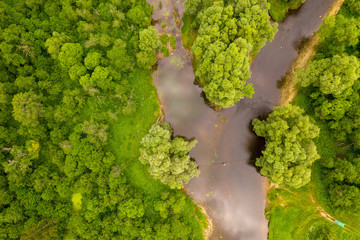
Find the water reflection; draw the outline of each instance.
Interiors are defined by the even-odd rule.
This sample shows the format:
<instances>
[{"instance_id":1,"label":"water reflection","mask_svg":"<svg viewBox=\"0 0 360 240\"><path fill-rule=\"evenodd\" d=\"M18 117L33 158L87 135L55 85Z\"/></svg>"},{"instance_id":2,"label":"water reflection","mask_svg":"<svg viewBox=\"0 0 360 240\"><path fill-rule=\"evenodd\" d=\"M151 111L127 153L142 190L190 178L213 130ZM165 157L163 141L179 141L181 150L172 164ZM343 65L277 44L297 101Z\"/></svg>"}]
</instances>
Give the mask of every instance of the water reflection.
<instances>
[{"instance_id":1,"label":"water reflection","mask_svg":"<svg viewBox=\"0 0 360 240\"><path fill-rule=\"evenodd\" d=\"M253 99L244 99L235 106L229 109L216 112L208 107L201 96L202 90L194 82L195 78L191 63L191 56L187 55L181 44L180 31L171 13L177 11L182 15L184 10L182 5L183 1L175 0L162 1L162 10L158 8L159 0L148 1L154 6L153 18L157 21L156 27L159 31L173 34L176 38L177 49L167 58L159 60L157 70L153 74L153 79L166 115L166 120L173 126L175 135L180 135L189 138L195 137L200 143L189 153L198 163L201 173L199 177L190 181L186 188L187 192L198 202L202 203L214 221L216 231L211 239L242 240L264 240L267 236L267 222L264 216L266 179L259 174L254 164L254 160L259 156L264 144L263 140L256 137L252 131L251 120L257 117L266 117L271 111L274 105L278 104L280 97L278 83L290 68L292 62L297 55L296 47L299 41L310 36L313 32L317 30L322 20L319 16L324 14L334 0L307 0L305 5L294 15L289 16L285 21L279 24L279 30L273 42L266 45L255 60L251 68L253 73L250 81L254 84L255 92ZM175 61L170 60L175 57L182 60L181 67L177 66ZM163 23L168 24L165 29L160 28Z\"/></svg>"}]
</instances>

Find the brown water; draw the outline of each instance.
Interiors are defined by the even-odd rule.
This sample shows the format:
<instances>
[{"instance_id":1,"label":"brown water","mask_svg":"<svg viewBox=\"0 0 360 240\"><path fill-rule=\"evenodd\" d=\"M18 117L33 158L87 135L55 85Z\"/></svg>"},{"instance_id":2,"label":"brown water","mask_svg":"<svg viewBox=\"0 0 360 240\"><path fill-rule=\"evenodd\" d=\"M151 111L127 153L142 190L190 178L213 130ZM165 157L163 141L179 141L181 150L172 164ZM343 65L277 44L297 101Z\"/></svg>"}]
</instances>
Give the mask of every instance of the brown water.
<instances>
[{"instance_id":1,"label":"brown water","mask_svg":"<svg viewBox=\"0 0 360 240\"><path fill-rule=\"evenodd\" d=\"M263 143L251 132L251 121L257 117L266 116L280 100L279 82L290 68L293 61L297 55L297 48L302 40L311 36L319 27L325 14L335 0L309 0L295 13L279 24L279 30L274 40L263 48L251 66L252 76L249 81L253 83L255 91L253 99L243 99L235 106L229 109L216 112L208 107L201 96L202 89L194 84L194 75L191 63L191 56L187 55L181 44L180 30L177 26L173 13L174 10L183 15L183 0L163 0L161 10L159 6L160 0L148 0L154 7L153 19L159 22L154 26L160 31L173 34L177 40L177 49L170 57L159 60L157 70L152 74L158 92L159 98L164 108L166 119L173 127L175 135L184 136L190 138L194 137L200 142L189 154L196 159L201 171L200 176L190 181L186 188L187 193L194 198L196 202L202 203L213 220L215 231L210 239L241 240L263 240L267 238L268 223L264 216L266 179L259 174L254 166L255 159L260 153ZM167 23L167 28L161 29L161 23Z\"/></svg>"}]
</instances>

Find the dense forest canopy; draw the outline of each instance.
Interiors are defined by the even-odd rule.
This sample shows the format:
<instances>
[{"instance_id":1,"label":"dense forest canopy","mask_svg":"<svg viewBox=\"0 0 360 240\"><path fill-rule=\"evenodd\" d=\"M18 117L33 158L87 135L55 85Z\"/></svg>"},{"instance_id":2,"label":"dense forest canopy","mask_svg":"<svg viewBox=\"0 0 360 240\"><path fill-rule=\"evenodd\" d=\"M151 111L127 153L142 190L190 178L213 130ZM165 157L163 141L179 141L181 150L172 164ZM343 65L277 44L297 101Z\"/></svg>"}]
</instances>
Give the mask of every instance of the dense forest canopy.
<instances>
[{"instance_id":1,"label":"dense forest canopy","mask_svg":"<svg viewBox=\"0 0 360 240\"><path fill-rule=\"evenodd\" d=\"M190 239L202 239L201 227L195 217L197 211L189 198L181 192L172 190L149 176L146 169L138 161L140 141L156 118L155 112L159 110L154 89L150 81L150 68L156 61L156 52L161 47L158 34L154 27L150 26L152 9L145 0L75 1L71 0L57 1L46 0L34 1L0 1L0 188L0 239ZM180 147L184 148L183 143L177 143Z\"/></svg>"},{"instance_id":2,"label":"dense forest canopy","mask_svg":"<svg viewBox=\"0 0 360 240\"><path fill-rule=\"evenodd\" d=\"M358 214L360 210L359 164L360 136L360 107L360 87L359 54L360 46L359 42L360 36L360 21L358 9L359 5L358 1L346 0L338 15L327 18L324 25L320 28L319 33L321 41L317 48L317 54L307 67L298 73L296 77L302 87L301 94L306 95L308 112L316 116L329 134L328 138L333 138L337 146L330 146L328 156L321 156L321 178L326 189L323 194L326 203L334 212L346 215L351 214ZM327 139L319 139L320 143Z\"/></svg>"},{"instance_id":3,"label":"dense forest canopy","mask_svg":"<svg viewBox=\"0 0 360 240\"><path fill-rule=\"evenodd\" d=\"M245 97L251 97L254 92L252 85L245 81L250 77L250 65L252 57L255 57L266 42L272 40L277 30L277 24L270 25L268 11L270 6L266 0L231 0L227 1L193 0L186 0L185 5L186 13L195 20L192 27L198 30L198 34L191 49L196 61L196 66L195 74L198 81L203 87L206 96L211 103L220 108L229 108Z\"/></svg>"}]
</instances>

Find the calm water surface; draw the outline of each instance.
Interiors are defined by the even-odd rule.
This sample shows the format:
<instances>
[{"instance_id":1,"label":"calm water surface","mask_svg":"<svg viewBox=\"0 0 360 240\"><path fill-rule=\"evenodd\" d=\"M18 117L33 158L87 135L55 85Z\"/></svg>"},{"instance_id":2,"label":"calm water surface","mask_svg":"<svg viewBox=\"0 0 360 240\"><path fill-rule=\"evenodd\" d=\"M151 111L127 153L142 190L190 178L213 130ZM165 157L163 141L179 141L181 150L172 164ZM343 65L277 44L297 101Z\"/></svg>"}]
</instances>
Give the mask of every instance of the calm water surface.
<instances>
[{"instance_id":1,"label":"calm water surface","mask_svg":"<svg viewBox=\"0 0 360 240\"><path fill-rule=\"evenodd\" d=\"M202 203L213 220L215 231L211 239L240 240L266 240L268 230L268 223L264 216L266 179L259 174L254 166L254 160L259 154L262 144L251 131L251 122L254 118L267 115L280 100L279 82L290 68L293 61L297 55L297 47L302 40L311 36L319 27L324 15L335 0L309 0L295 13L279 24L279 30L274 40L263 48L251 66L252 76L249 81L254 84L255 93L252 99L243 99L235 106L229 109L216 112L208 107L201 96L202 89L194 84L194 75L191 63L191 55L187 53L182 46L179 27L173 15L183 15L183 0L163 0L160 9L159 0L147 0L154 8L153 19L158 22L155 26L159 32L165 32L173 34L177 40L177 49L170 57L159 60L157 70L152 74L158 92L159 98L164 108L166 119L172 126L175 134L190 138L194 137L200 142L189 154L196 159L201 171L200 176L190 181L186 188L187 193L198 202ZM161 29L162 23L167 23L167 28Z\"/></svg>"}]
</instances>

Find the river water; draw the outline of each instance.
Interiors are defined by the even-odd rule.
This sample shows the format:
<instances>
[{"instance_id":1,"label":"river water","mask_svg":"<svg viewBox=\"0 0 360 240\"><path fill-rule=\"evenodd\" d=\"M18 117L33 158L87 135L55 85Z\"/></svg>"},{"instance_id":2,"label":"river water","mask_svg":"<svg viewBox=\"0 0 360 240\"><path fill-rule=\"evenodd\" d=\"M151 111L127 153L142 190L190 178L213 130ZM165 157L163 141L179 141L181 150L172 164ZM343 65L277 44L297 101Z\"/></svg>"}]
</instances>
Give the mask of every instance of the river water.
<instances>
[{"instance_id":1,"label":"river water","mask_svg":"<svg viewBox=\"0 0 360 240\"><path fill-rule=\"evenodd\" d=\"M251 66L252 74L250 81L254 84L255 93L252 99L244 99L232 108L216 112L208 107L201 96L202 89L194 84L194 75L191 62L192 58L184 49L181 42L179 22L175 23L174 10L182 17L184 11L183 6L183 0L161 0L147 0L154 8L153 18L156 22L155 26L159 32L165 32L174 35L177 40L177 49L169 57L158 60L158 68L153 74L153 80L165 113L166 121L170 123L174 129L174 134L190 138L195 137L199 143L190 153L191 157L195 158L200 168L201 173L199 177L191 180L186 187L186 192L205 207L214 224L214 232L210 239L241 240L266 240L268 231L268 223L264 215L266 197L265 193L266 179L259 174L254 164L256 158L260 154L263 143L252 133L251 122L254 118L267 116L280 101L280 91L278 87L282 78L290 68L298 53L297 49L301 41L311 36L319 27L325 14L335 0L308 0L299 10L287 17L285 21L279 24L279 30L272 42L267 44L261 51ZM164 23L168 24L166 28L160 27Z\"/></svg>"}]
</instances>

